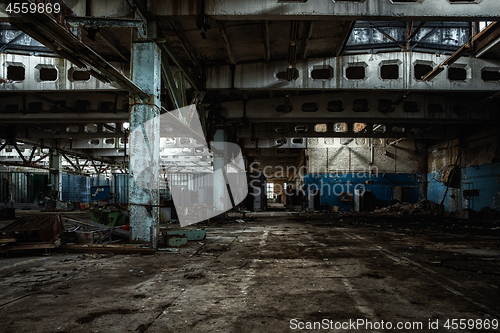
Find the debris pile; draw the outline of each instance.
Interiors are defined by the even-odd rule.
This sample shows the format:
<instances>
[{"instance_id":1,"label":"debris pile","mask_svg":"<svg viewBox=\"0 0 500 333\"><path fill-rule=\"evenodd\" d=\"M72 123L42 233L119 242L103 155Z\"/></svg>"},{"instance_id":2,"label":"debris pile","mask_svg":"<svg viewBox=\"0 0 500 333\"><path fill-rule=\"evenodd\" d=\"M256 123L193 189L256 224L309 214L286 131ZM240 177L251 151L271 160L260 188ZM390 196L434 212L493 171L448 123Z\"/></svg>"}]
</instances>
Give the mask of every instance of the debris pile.
<instances>
[{"instance_id":1,"label":"debris pile","mask_svg":"<svg viewBox=\"0 0 500 333\"><path fill-rule=\"evenodd\" d=\"M414 204L403 202L396 202L390 206L377 209L374 210L374 213L399 212L397 213L436 213L441 212L440 205L430 201L422 199L418 202Z\"/></svg>"}]
</instances>

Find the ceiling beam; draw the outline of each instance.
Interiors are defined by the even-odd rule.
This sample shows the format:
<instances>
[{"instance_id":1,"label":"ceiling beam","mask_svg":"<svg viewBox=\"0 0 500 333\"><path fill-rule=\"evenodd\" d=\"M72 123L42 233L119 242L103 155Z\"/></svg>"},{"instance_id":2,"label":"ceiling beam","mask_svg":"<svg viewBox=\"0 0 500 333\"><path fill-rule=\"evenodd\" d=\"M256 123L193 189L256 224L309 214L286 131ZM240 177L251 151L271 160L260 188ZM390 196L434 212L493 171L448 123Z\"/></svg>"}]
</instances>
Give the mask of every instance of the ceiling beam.
<instances>
[{"instance_id":1,"label":"ceiling beam","mask_svg":"<svg viewBox=\"0 0 500 333\"><path fill-rule=\"evenodd\" d=\"M110 37L105 37L100 31L96 32L96 36L97 36L109 47L126 62L128 63L130 60L130 56L129 52L122 47L118 42L114 41L112 41Z\"/></svg>"},{"instance_id":2,"label":"ceiling beam","mask_svg":"<svg viewBox=\"0 0 500 333\"><path fill-rule=\"evenodd\" d=\"M310 41L313 31L313 29L314 21L304 21L303 24L304 25L303 30L303 37L301 40L300 54L299 57L301 59L305 59L307 58Z\"/></svg>"},{"instance_id":3,"label":"ceiling beam","mask_svg":"<svg viewBox=\"0 0 500 333\"><path fill-rule=\"evenodd\" d=\"M269 21L265 20L264 20L262 21L261 22L261 28L263 37L264 49L265 56L264 57L265 60L268 61L271 59L271 53L270 40L269 25Z\"/></svg>"},{"instance_id":4,"label":"ceiling beam","mask_svg":"<svg viewBox=\"0 0 500 333\"><path fill-rule=\"evenodd\" d=\"M145 29L143 20L139 19L112 18L91 17L85 16L83 17L77 16L67 16L66 20L68 27L73 28L83 27L86 28L111 28L115 29L126 28L134 28L143 30Z\"/></svg>"},{"instance_id":5,"label":"ceiling beam","mask_svg":"<svg viewBox=\"0 0 500 333\"><path fill-rule=\"evenodd\" d=\"M190 44L182 26L178 27L175 25L180 23L169 21L169 24L172 30L177 36L184 50L189 57L193 65L197 68L201 67L199 61L200 57L198 52L196 48L195 48ZM169 55L174 61L178 67L180 66L173 57L173 53L169 52Z\"/></svg>"},{"instance_id":6,"label":"ceiling beam","mask_svg":"<svg viewBox=\"0 0 500 333\"><path fill-rule=\"evenodd\" d=\"M94 123L96 119L102 122L119 122L128 121L129 117L128 112L119 112L115 113L109 112L88 111L90 112L52 113L47 112L37 113L24 113L20 112L10 113L0 113L0 123L5 124L33 123L42 124L40 123L57 124L71 124Z\"/></svg>"},{"instance_id":7,"label":"ceiling beam","mask_svg":"<svg viewBox=\"0 0 500 333\"><path fill-rule=\"evenodd\" d=\"M352 20L399 20L403 18L407 21L493 21L497 20L500 12L500 2L496 0L484 0L476 3L458 2L451 3L447 0L436 0L413 3L394 3L390 0L364 1L339 1L309 0L305 2L282 2L257 0L253 1L243 0L205 0L205 14L219 20L320 20L329 19ZM157 15L165 15L157 5L158 10Z\"/></svg>"},{"instance_id":8,"label":"ceiling beam","mask_svg":"<svg viewBox=\"0 0 500 333\"><path fill-rule=\"evenodd\" d=\"M390 122L420 122L465 123L477 121L483 122L500 121L500 116L497 111L497 105L483 106L484 112L480 113L476 112L466 116L460 116L456 112L464 106L477 102L477 98L452 96L441 96L418 93L407 94L400 104L396 102L405 96L403 92L360 91L356 92L339 92L293 96L289 97L290 112L284 112L282 106L284 102L283 97L252 99L245 102L245 115L247 121L260 123L267 122L314 122L319 123L331 121L341 122L357 120L361 122L371 121ZM229 122L237 124L242 123L244 101L232 101L221 103L222 110L221 115Z\"/></svg>"},{"instance_id":9,"label":"ceiling beam","mask_svg":"<svg viewBox=\"0 0 500 333\"><path fill-rule=\"evenodd\" d=\"M230 64L236 64L236 59L230 43L226 32L226 26L224 22L222 21L218 21L219 29L220 36L227 54L229 61Z\"/></svg>"},{"instance_id":10,"label":"ceiling beam","mask_svg":"<svg viewBox=\"0 0 500 333\"><path fill-rule=\"evenodd\" d=\"M386 53L349 55L337 57L299 60L293 66L299 76L287 81L285 73L290 64L286 61L261 62L235 65L234 72L234 87L231 66L227 65L211 67L206 70L207 82L207 89L215 89L270 90L361 90L448 91L500 91L500 81L485 82L482 78L482 72L484 68L489 68L494 71L500 69L500 61L463 57L456 62L467 68L465 80L451 80L446 76L441 76L430 82L422 81L421 76L425 75L426 66L434 67L442 61L442 57L433 53L407 52L388 52ZM384 77L382 69L385 64L398 66L397 77ZM320 78L312 76L314 69L325 69L330 71L329 77Z\"/></svg>"}]
</instances>

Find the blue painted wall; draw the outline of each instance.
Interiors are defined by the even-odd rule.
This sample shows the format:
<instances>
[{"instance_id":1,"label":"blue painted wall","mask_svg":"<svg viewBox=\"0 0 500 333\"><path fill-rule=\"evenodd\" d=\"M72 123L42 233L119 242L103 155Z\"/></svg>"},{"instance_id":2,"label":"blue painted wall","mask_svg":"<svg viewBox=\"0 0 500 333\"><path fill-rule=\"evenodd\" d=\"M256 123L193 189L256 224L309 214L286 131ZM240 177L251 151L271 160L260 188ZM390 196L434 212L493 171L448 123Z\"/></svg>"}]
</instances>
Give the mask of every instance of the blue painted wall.
<instances>
[{"instance_id":1,"label":"blue painted wall","mask_svg":"<svg viewBox=\"0 0 500 333\"><path fill-rule=\"evenodd\" d=\"M432 202L440 204L444 197L446 190L446 184L440 181L442 172L440 171L436 172L427 174L427 199ZM459 202L460 200L457 198L460 194L458 189L452 188L450 187L448 190L444 203L443 203L445 211L454 211L462 208Z\"/></svg>"},{"instance_id":2,"label":"blue painted wall","mask_svg":"<svg viewBox=\"0 0 500 333\"><path fill-rule=\"evenodd\" d=\"M450 188L444 203L444 209L449 212L468 208L478 211L485 207L489 207L496 210L500 209L500 163L493 163L484 165L465 168L461 169L461 189L456 189ZM441 172L436 172L427 174L428 187L427 185L427 199L440 204L445 193L446 187L444 183L440 182ZM467 208L463 195L463 190L470 190L473 189L479 189L479 196L471 197Z\"/></svg>"},{"instance_id":3,"label":"blue painted wall","mask_svg":"<svg viewBox=\"0 0 500 333\"><path fill-rule=\"evenodd\" d=\"M425 198L425 175L415 174L379 174L378 176L367 173L355 173L341 174L312 174L304 176L304 182L307 188L314 184L320 189L322 188L321 195L321 205L338 206L342 211L351 210L354 208L353 202L340 202L338 194L342 192L354 193L354 188L359 188L363 185L366 190L371 191L377 200L390 202L393 198L393 187L399 186L404 187L409 187L410 191L410 202L415 203ZM366 184L367 181L371 181L371 184Z\"/></svg>"},{"instance_id":4,"label":"blue painted wall","mask_svg":"<svg viewBox=\"0 0 500 333\"><path fill-rule=\"evenodd\" d=\"M462 191L469 189L479 189L479 196L471 197L468 208L479 211L484 207L489 207L496 210L500 209L500 163L493 163L484 165L466 168L462 170L462 181L461 186Z\"/></svg>"}]
</instances>

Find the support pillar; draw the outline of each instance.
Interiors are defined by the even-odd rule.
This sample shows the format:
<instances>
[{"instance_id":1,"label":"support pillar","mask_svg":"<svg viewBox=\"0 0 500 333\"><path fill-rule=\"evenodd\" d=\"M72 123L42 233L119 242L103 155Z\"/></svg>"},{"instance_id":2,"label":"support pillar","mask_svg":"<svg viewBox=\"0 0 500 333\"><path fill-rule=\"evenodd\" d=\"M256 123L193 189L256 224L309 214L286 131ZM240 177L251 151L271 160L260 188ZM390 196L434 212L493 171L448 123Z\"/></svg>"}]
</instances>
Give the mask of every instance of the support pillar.
<instances>
[{"instance_id":1,"label":"support pillar","mask_svg":"<svg viewBox=\"0 0 500 333\"><path fill-rule=\"evenodd\" d=\"M221 214L225 212L226 208L226 182L224 174L225 170L225 156L224 156L218 152L214 152L213 169L214 169L213 180L213 200L214 206L215 211ZM213 147L221 151L223 150L226 139L226 134L223 129L218 129L215 134L214 137Z\"/></svg>"},{"instance_id":2,"label":"support pillar","mask_svg":"<svg viewBox=\"0 0 500 333\"><path fill-rule=\"evenodd\" d=\"M131 239L133 243L147 244L153 248L157 248L159 227L159 193L160 165L159 161L160 125L159 117L161 104L160 100L161 78L161 52L156 43L149 40L134 42L132 56L132 81L150 96L148 100L131 97L130 106L130 146L129 150L130 162L129 192Z\"/></svg>"},{"instance_id":3,"label":"support pillar","mask_svg":"<svg viewBox=\"0 0 500 333\"><path fill-rule=\"evenodd\" d=\"M53 199L61 201L62 199L62 158L59 149L54 149L52 153L49 157L49 165L50 169L49 176L49 181L51 185L51 195Z\"/></svg>"}]
</instances>

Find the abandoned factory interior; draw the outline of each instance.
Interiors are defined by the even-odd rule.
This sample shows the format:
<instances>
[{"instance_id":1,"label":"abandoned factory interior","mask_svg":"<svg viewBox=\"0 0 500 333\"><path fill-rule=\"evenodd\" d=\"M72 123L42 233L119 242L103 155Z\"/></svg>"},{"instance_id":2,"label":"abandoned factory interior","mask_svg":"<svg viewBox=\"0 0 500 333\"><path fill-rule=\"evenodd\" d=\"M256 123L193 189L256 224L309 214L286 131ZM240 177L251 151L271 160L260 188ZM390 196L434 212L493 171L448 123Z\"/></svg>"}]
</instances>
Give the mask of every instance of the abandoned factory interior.
<instances>
[{"instance_id":1,"label":"abandoned factory interior","mask_svg":"<svg viewBox=\"0 0 500 333\"><path fill-rule=\"evenodd\" d=\"M500 332L500 0L0 0L0 332L80 332L351 332Z\"/></svg>"}]
</instances>

